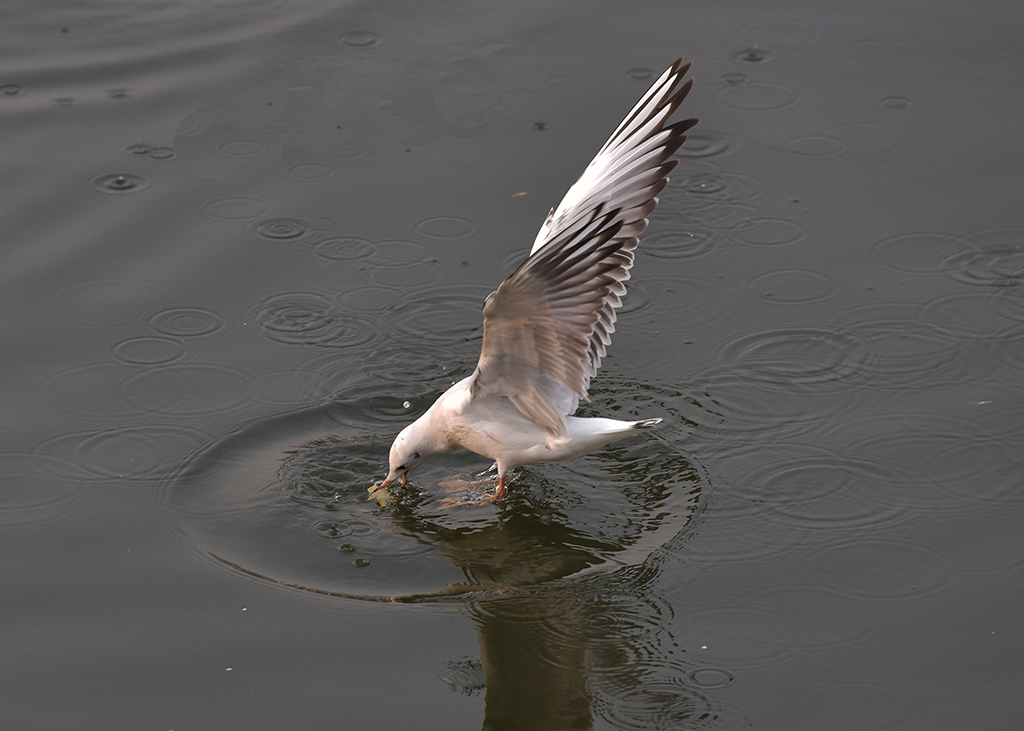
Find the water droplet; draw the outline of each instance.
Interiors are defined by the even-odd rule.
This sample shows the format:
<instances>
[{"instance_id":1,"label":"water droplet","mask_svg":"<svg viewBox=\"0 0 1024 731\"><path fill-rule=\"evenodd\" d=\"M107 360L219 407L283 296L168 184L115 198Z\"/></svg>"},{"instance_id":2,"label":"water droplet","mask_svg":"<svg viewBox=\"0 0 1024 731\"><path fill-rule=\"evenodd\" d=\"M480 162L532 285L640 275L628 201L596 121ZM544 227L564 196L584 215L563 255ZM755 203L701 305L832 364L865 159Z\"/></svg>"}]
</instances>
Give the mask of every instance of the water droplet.
<instances>
[{"instance_id":1,"label":"water droplet","mask_svg":"<svg viewBox=\"0 0 1024 731\"><path fill-rule=\"evenodd\" d=\"M357 558L352 561L352 565L356 567L364 567L370 565L371 561L369 559L361 558Z\"/></svg>"},{"instance_id":2,"label":"water droplet","mask_svg":"<svg viewBox=\"0 0 1024 731\"><path fill-rule=\"evenodd\" d=\"M127 98L130 94L130 89L124 88L114 89L108 90L108 96L111 98Z\"/></svg>"},{"instance_id":3,"label":"water droplet","mask_svg":"<svg viewBox=\"0 0 1024 731\"><path fill-rule=\"evenodd\" d=\"M25 87L19 84L13 83L8 83L0 85L0 95L7 96L18 96L27 93L27 91Z\"/></svg>"},{"instance_id":4,"label":"water droplet","mask_svg":"<svg viewBox=\"0 0 1024 731\"><path fill-rule=\"evenodd\" d=\"M545 122L536 122L533 124L533 128L538 131L543 131L548 129L549 125Z\"/></svg>"},{"instance_id":5,"label":"water droplet","mask_svg":"<svg viewBox=\"0 0 1024 731\"><path fill-rule=\"evenodd\" d=\"M144 176L133 173L109 173L93 178L90 183L94 189L104 193L117 194L137 192L149 188L153 183Z\"/></svg>"},{"instance_id":6,"label":"water droplet","mask_svg":"<svg viewBox=\"0 0 1024 731\"><path fill-rule=\"evenodd\" d=\"M61 97L53 100L56 105L66 107L75 106L76 102L73 98L67 97Z\"/></svg>"},{"instance_id":7,"label":"water droplet","mask_svg":"<svg viewBox=\"0 0 1024 731\"><path fill-rule=\"evenodd\" d=\"M356 545L349 543L343 543L338 548L339 552L344 553L348 553L352 552L356 550Z\"/></svg>"},{"instance_id":8,"label":"water droplet","mask_svg":"<svg viewBox=\"0 0 1024 731\"><path fill-rule=\"evenodd\" d=\"M408 401L404 401L403 404L403 408L407 409L411 408L411 403Z\"/></svg>"},{"instance_id":9,"label":"water droplet","mask_svg":"<svg viewBox=\"0 0 1024 731\"><path fill-rule=\"evenodd\" d=\"M646 80L651 78L655 75L653 69L644 67L636 67L638 68L633 68L626 71L626 76L633 79L640 80Z\"/></svg>"}]
</instances>

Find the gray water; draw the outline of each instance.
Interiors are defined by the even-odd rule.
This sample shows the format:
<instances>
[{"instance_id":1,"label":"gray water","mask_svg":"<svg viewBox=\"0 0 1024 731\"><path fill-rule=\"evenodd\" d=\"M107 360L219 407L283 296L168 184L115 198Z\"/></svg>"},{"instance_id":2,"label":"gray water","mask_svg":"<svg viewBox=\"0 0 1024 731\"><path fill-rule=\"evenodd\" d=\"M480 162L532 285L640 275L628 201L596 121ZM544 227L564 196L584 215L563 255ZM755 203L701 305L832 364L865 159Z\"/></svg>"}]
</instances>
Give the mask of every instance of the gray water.
<instances>
[{"instance_id":1,"label":"gray water","mask_svg":"<svg viewBox=\"0 0 1024 731\"><path fill-rule=\"evenodd\" d=\"M0 720L7 729L425 728L430 729L1015 729L1024 710L1024 391L1023 10L1011 2L812 3L735 0L678 3L242 2L7 3L0 26L0 216L2 622ZM683 114L701 117L642 242L616 335L586 413L666 418L662 430L570 463L519 469L503 503L446 509L444 481L489 467L473 454L435 460L394 503L367 502L366 487L383 475L392 436L476 364L483 298L523 259L542 220L650 81L680 53L693 60L696 82Z\"/></svg>"}]
</instances>

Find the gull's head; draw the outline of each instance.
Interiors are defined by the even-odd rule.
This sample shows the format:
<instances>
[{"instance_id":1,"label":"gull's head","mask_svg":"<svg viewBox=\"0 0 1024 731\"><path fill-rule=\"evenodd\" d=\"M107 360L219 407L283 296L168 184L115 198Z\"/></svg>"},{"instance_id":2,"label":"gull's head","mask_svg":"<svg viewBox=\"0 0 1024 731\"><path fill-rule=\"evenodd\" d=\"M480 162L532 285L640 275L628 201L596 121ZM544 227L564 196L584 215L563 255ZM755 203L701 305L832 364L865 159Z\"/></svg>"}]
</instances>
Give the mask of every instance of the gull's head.
<instances>
[{"instance_id":1,"label":"gull's head","mask_svg":"<svg viewBox=\"0 0 1024 731\"><path fill-rule=\"evenodd\" d=\"M387 487L400 479L403 486L408 483L409 474L433 453L428 442L419 438L421 429L418 421L402 430L393 442L389 456L389 473L379 488Z\"/></svg>"}]
</instances>

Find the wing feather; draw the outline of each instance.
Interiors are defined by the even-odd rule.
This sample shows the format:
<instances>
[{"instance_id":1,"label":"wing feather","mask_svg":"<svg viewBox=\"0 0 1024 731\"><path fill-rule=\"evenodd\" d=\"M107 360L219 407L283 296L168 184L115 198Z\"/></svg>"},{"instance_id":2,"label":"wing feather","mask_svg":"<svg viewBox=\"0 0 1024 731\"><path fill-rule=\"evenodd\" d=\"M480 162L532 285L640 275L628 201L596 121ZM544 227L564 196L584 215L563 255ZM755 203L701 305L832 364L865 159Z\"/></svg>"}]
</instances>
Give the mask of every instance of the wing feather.
<instances>
[{"instance_id":1,"label":"wing feather","mask_svg":"<svg viewBox=\"0 0 1024 731\"><path fill-rule=\"evenodd\" d=\"M698 121L693 118L666 125L691 88L693 79L682 81L690 66L679 59L660 76L619 125L557 207L546 217L527 260L487 298L484 308L484 333L481 354L470 388L474 398L506 398L520 413L556 434L566 432L566 416L574 411L606 354L638 242L676 160L669 159L686 138L685 132Z\"/></svg>"}]
</instances>

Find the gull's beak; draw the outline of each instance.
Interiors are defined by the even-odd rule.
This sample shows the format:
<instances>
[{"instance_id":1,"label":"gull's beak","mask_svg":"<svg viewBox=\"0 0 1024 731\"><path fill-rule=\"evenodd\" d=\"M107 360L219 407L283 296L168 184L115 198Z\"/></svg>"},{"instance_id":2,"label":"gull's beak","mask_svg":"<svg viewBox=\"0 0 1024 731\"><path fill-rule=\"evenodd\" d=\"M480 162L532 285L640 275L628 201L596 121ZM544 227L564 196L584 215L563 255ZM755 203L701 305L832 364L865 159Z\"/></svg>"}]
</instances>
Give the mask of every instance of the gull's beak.
<instances>
[{"instance_id":1,"label":"gull's beak","mask_svg":"<svg viewBox=\"0 0 1024 731\"><path fill-rule=\"evenodd\" d=\"M378 490L385 488L394 483L395 479L389 475L384 481L370 492L371 495L375 494ZM407 485L408 481L408 473L402 473L402 484L403 486Z\"/></svg>"}]
</instances>

